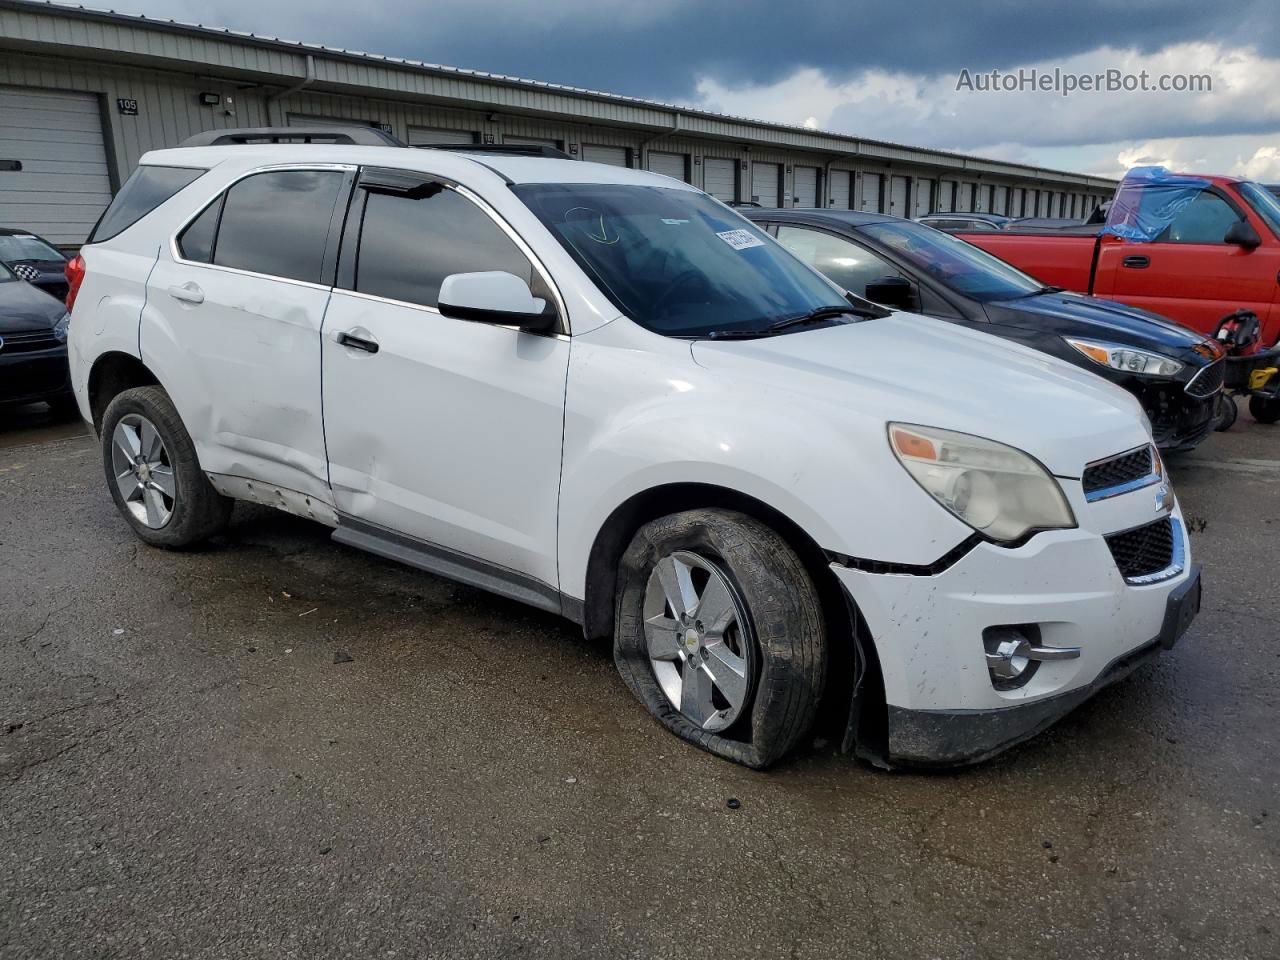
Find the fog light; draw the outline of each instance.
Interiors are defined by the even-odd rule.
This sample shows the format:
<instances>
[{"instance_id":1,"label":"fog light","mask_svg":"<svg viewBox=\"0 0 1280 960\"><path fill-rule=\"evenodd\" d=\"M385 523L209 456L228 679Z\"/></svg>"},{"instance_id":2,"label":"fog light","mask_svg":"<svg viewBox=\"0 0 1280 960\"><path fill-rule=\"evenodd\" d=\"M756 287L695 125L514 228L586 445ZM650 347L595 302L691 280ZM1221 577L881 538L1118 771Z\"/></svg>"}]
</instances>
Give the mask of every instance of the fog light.
<instances>
[{"instance_id":1,"label":"fog light","mask_svg":"<svg viewBox=\"0 0 1280 960\"><path fill-rule=\"evenodd\" d=\"M1038 629L1033 626L1029 629L1015 626L993 626L982 631L986 660L993 686L997 689L1012 689L1024 685L1034 673L1038 662L1033 653L1033 645L1039 640Z\"/></svg>"}]
</instances>

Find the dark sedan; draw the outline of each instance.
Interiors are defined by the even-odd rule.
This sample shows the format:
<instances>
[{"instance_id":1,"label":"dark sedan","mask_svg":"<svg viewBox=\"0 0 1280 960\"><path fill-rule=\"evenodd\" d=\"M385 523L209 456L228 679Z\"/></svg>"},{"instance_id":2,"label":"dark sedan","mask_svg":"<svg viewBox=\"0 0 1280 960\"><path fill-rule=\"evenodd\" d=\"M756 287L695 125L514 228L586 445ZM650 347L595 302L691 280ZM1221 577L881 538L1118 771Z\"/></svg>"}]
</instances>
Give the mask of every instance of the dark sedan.
<instances>
[{"instance_id":1,"label":"dark sedan","mask_svg":"<svg viewBox=\"0 0 1280 960\"><path fill-rule=\"evenodd\" d=\"M1151 420L1154 439L1163 450L1191 450L1215 427L1225 365L1220 347L1213 341L1147 311L1046 286L965 241L922 224L890 216L849 211L751 209L742 213L775 236L789 250L853 294L892 308L913 311L978 329L1025 345L1080 366L1127 389L1139 399Z\"/></svg>"},{"instance_id":2,"label":"dark sedan","mask_svg":"<svg viewBox=\"0 0 1280 960\"><path fill-rule=\"evenodd\" d=\"M44 401L59 411L70 411L75 406L70 384L66 343L69 318L64 304L33 285L18 278L8 267L0 263L0 405Z\"/></svg>"},{"instance_id":3,"label":"dark sedan","mask_svg":"<svg viewBox=\"0 0 1280 960\"><path fill-rule=\"evenodd\" d=\"M0 263L6 265L19 276L60 300L65 300L68 284L64 273L68 258L50 243L34 233L18 228L0 227Z\"/></svg>"}]
</instances>

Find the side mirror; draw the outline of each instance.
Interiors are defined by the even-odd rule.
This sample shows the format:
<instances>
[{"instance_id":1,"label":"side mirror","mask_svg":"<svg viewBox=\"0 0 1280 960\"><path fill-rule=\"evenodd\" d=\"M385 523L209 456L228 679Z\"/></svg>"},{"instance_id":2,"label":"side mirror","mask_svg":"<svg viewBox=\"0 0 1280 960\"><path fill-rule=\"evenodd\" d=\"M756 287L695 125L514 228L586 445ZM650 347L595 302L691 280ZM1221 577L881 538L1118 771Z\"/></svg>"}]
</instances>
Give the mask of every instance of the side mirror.
<instances>
[{"instance_id":1,"label":"side mirror","mask_svg":"<svg viewBox=\"0 0 1280 960\"><path fill-rule=\"evenodd\" d=\"M865 299L893 309L910 310L915 307L915 296L912 284L901 276L886 276L867 283L865 290Z\"/></svg>"},{"instance_id":2,"label":"side mirror","mask_svg":"<svg viewBox=\"0 0 1280 960\"><path fill-rule=\"evenodd\" d=\"M544 331L554 326L556 319L555 310L545 299L534 297L527 283L513 274L501 271L450 274L442 282L437 300L439 312L445 317L499 325L515 326L525 330Z\"/></svg>"},{"instance_id":3,"label":"side mirror","mask_svg":"<svg viewBox=\"0 0 1280 960\"><path fill-rule=\"evenodd\" d=\"M1255 229L1245 220L1238 220L1231 225L1226 232L1223 243L1236 245L1249 250L1254 249L1261 245L1261 239Z\"/></svg>"}]
</instances>

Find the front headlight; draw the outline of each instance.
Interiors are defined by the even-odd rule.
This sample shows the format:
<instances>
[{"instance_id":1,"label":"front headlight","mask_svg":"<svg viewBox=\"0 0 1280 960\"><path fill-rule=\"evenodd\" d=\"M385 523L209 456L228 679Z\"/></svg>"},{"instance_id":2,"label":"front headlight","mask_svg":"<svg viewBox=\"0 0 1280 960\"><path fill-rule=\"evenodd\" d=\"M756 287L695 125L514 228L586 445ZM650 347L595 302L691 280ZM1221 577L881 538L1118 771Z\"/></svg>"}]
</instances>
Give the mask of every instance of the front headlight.
<instances>
[{"instance_id":1,"label":"front headlight","mask_svg":"<svg viewBox=\"0 0 1280 960\"><path fill-rule=\"evenodd\" d=\"M1111 343L1063 337L1068 344L1093 361L1120 371L1148 376L1170 377L1176 375L1183 367L1182 363L1165 356Z\"/></svg>"},{"instance_id":2,"label":"front headlight","mask_svg":"<svg viewBox=\"0 0 1280 960\"><path fill-rule=\"evenodd\" d=\"M52 331L55 338L60 342L65 343L68 337L70 318L69 312L65 312L54 326Z\"/></svg>"},{"instance_id":3,"label":"front headlight","mask_svg":"<svg viewBox=\"0 0 1280 960\"><path fill-rule=\"evenodd\" d=\"M1038 461L1018 449L979 437L930 427L889 423L889 441L897 458L920 486L951 513L989 539L1005 543L1017 542L1035 530L1075 527L1075 518L1057 482Z\"/></svg>"}]
</instances>

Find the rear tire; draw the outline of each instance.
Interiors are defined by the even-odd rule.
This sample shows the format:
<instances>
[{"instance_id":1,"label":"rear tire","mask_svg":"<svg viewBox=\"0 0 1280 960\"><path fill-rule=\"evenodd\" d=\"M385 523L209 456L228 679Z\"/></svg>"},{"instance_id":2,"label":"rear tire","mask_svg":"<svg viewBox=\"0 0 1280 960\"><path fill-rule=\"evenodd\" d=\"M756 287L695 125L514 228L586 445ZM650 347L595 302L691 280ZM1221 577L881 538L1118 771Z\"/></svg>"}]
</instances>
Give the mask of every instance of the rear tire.
<instances>
[{"instance_id":1,"label":"rear tire","mask_svg":"<svg viewBox=\"0 0 1280 960\"><path fill-rule=\"evenodd\" d=\"M1254 395L1250 397L1249 406L1250 415L1258 422L1265 424L1273 424L1280 419L1280 397L1266 397Z\"/></svg>"},{"instance_id":2,"label":"rear tire","mask_svg":"<svg viewBox=\"0 0 1280 960\"><path fill-rule=\"evenodd\" d=\"M781 536L765 524L742 513L703 508L663 517L641 527L620 560L615 622L615 663L625 683L656 719L676 735L712 753L757 769L770 766L788 753L812 726L825 683L828 655L826 630L819 593L801 560ZM671 601L673 575L680 584Z\"/></svg>"},{"instance_id":3,"label":"rear tire","mask_svg":"<svg viewBox=\"0 0 1280 960\"><path fill-rule=\"evenodd\" d=\"M234 501L217 493L200 467L192 440L167 394L160 386L129 388L112 399L104 414L101 433L103 462L109 489L118 509L140 539L153 546L176 549L196 544L221 531L228 524Z\"/></svg>"}]
</instances>

